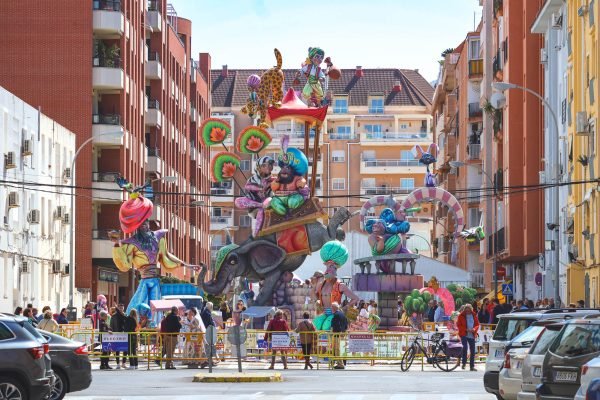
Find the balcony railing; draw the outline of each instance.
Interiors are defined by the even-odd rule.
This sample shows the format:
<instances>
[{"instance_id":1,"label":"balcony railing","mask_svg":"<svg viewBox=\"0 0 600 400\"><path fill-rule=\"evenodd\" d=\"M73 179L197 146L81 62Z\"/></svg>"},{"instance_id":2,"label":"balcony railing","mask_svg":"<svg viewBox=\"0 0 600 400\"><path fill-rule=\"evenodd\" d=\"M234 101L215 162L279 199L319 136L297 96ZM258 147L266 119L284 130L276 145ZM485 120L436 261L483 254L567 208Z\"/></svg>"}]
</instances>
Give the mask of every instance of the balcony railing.
<instances>
[{"instance_id":1,"label":"balcony railing","mask_svg":"<svg viewBox=\"0 0 600 400\"><path fill-rule=\"evenodd\" d=\"M160 53L156 52L149 52L148 57L148 61L156 61L160 62L161 61L160 57Z\"/></svg>"},{"instance_id":2,"label":"balcony railing","mask_svg":"<svg viewBox=\"0 0 600 400\"><path fill-rule=\"evenodd\" d=\"M160 1L158 0L148 0L148 11L160 11L159 6L160 5Z\"/></svg>"},{"instance_id":3,"label":"balcony railing","mask_svg":"<svg viewBox=\"0 0 600 400\"><path fill-rule=\"evenodd\" d=\"M110 183L115 182L120 175L120 173L118 172L93 172L92 175L92 181L95 182L106 182Z\"/></svg>"},{"instance_id":4,"label":"balcony railing","mask_svg":"<svg viewBox=\"0 0 600 400\"><path fill-rule=\"evenodd\" d=\"M361 195L379 195L400 194L407 194L413 191L415 187L392 187L382 186L380 187L361 187Z\"/></svg>"},{"instance_id":5,"label":"balcony railing","mask_svg":"<svg viewBox=\"0 0 600 400\"><path fill-rule=\"evenodd\" d=\"M156 147L147 147L147 155L149 156L160 157L160 148Z\"/></svg>"},{"instance_id":6,"label":"balcony railing","mask_svg":"<svg viewBox=\"0 0 600 400\"><path fill-rule=\"evenodd\" d=\"M483 75L483 61L484 60L481 59L477 60L469 60L469 77L478 76Z\"/></svg>"},{"instance_id":7,"label":"balcony railing","mask_svg":"<svg viewBox=\"0 0 600 400\"><path fill-rule=\"evenodd\" d=\"M477 188L468 188L466 194L466 198L465 200L469 203L480 203L481 201L481 189Z\"/></svg>"},{"instance_id":8,"label":"balcony railing","mask_svg":"<svg viewBox=\"0 0 600 400\"><path fill-rule=\"evenodd\" d=\"M356 134L348 133L330 133L329 135L329 139L332 140L352 140L356 139Z\"/></svg>"},{"instance_id":9,"label":"balcony railing","mask_svg":"<svg viewBox=\"0 0 600 400\"><path fill-rule=\"evenodd\" d=\"M406 167L419 166L419 160L405 160L399 159L401 160L395 159L375 159L371 160L362 160L365 167Z\"/></svg>"},{"instance_id":10,"label":"balcony railing","mask_svg":"<svg viewBox=\"0 0 600 400\"><path fill-rule=\"evenodd\" d=\"M211 216L211 221L209 222L216 224L231 224L233 216Z\"/></svg>"},{"instance_id":11,"label":"balcony railing","mask_svg":"<svg viewBox=\"0 0 600 400\"><path fill-rule=\"evenodd\" d=\"M469 117L471 118L476 117L481 117L483 114L482 108L478 102L473 102L475 103L469 103L468 106Z\"/></svg>"},{"instance_id":12,"label":"balcony railing","mask_svg":"<svg viewBox=\"0 0 600 400\"><path fill-rule=\"evenodd\" d=\"M121 68L121 59L118 57L94 57L93 60L93 67L118 68Z\"/></svg>"},{"instance_id":13,"label":"balcony railing","mask_svg":"<svg viewBox=\"0 0 600 400\"><path fill-rule=\"evenodd\" d=\"M485 287L484 278L484 273L482 272L473 272L469 275L471 275L471 285L469 285L473 288L483 288Z\"/></svg>"},{"instance_id":14,"label":"balcony railing","mask_svg":"<svg viewBox=\"0 0 600 400\"><path fill-rule=\"evenodd\" d=\"M467 147L467 159L472 160L478 160L480 159L481 145L479 144L468 144Z\"/></svg>"},{"instance_id":15,"label":"balcony railing","mask_svg":"<svg viewBox=\"0 0 600 400\"><path fill-rule=\"evenodd\" d=\"M210 192L211 190L211 195L217 195L215 196L224 195L232 195L233 193L233 188L231 187L211 187Z\"/></svg>"},{"instance_id":16,"label":"balcony railing","mask_svg":"<svg viewBox=\"0 0 600 400\"><path fill-rule=\"evenodd\" d=\"M493 257L496 253L496 255L500 253L506 249L505 236L505 228L501 228L495 233L491 235L486 239L488 242L488 257Z\"/></svg>"},{"instance_id":17,"label":"balcony railing","mask_svg":"<svg viewBox=\"0 0 600 400\"><path fill-rule=\"evenodd\" d=\"M93 3L93 10L115 11L121 11L121 0L94 0Z\"/></svg>"},{"instance_id":18,"label":"balcony railing","mask_svg":"<svg viewBox=\"0 0 600 400\"><path fill-rule=\"evenodd\" d=\"M376 141L418 141L427 138L427 132L417 132L413 133L409 132L379 132L371 133L367 132L362 134L363 140Z\"/></svg>"},{"instance_id":19,"label":"balcony railing","mask_svg":"<svg viewBox=\"0 0 600 400\"><path fill-rule=\"evenodd\" d=\"M160 110L160 104L158 100L150 99L148 101L148 107L149 109L153 109Z\"/></svg>"},{"instance_id":20,"label":"balcony railing","mask_svg":"<svg viewBox=\"0 0 600 400\"><path fill-rule=\"evenodd\" d=\"M121 125L120 116L119 114L93 114L93 124L114 125Z\"/></svg>"}]
</instances>

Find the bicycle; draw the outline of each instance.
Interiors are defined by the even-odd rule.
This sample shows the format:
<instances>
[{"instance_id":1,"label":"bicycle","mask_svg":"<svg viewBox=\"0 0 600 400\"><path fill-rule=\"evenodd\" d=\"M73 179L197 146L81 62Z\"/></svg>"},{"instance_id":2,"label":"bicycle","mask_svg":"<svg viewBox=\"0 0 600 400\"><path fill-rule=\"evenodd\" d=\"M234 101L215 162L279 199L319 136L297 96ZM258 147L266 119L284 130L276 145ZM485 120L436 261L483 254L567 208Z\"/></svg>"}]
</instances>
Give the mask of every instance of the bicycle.
<instances>
[{"instance_id":1,"label":"bicycle","mask_svg":"<svg viewBox=\"0 0 600 400\"><path fill-rule=\"evenodd\" d=\"M444 336L444 333L434 333L430 339L433 344L430 353L421 343L423 339L422 332L419 332L410 346L403 355L401 362L401 369L404 373L409 369L413 362L416 355L422 353L426 358L427 363L444 371L450 372L457 368L460 361L460 357L452 357L447 354L447 342L442 340ZM456 362L450 362L455 358Z\"/></svg>"}]
</instances>

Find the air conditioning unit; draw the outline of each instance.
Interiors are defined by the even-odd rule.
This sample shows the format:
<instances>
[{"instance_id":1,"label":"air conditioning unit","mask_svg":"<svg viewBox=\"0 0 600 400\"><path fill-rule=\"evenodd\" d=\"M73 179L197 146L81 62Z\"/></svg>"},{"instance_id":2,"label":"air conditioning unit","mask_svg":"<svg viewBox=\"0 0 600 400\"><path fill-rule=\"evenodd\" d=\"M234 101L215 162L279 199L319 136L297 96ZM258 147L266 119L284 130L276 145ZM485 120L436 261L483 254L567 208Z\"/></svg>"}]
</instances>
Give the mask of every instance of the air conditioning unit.
<instances>
[{"instance_id":1,"label":"air conditioning unit","mask_svg":"<svg viewBox=\"0 0 600 400\"><path fill-rule=\"evenodd\" d=\"M548 56L547 51L545 48L541 48L540 51L540 63L545 64L546 64L548 60Z\"/></svg>"},{"instance_id":2,"label":"air conditioning unit","mask_svg":"<svg viewBox=\"0 0 600 400\"><path fill-rule=\"evenodd\" d=\"M15 208L19 207L19 203L18 194L17 192L10 192L8 198L8 207L11 208Z\"/></svg>"},{"instance_id":3,"label":"air conditioning unit","mask_svg":"<svg viewBox=\"0 0 600 400\"><path fill-rule=\"evenodd\" d=\"M36 209L33 209L29 211L27 219L30 224L39 224L40 222L40 210Z\"/></svg>"},{"instance_id":4,"label":"air conditioning unit","mask_svg":"<svg viewBox=\"0 0 600 400\"><path fill-rule=\"evenodd\" d=\"M53 261L52 262L52 273L55 274L61 274L61 264L59 260L55 260Z\"/></svg>"},{"instance_id":5,"label":"air conditioning unit","mask_svg":"<svg viewBox=\"0 0 600 400\"><path fill-rule=\"evenodd\" d=\"M65 263L62 269L62 275L66 275L64 276L70 275L70 264L67 263L66 265Z\"/></svg>"},{"instance_id":6,"label":"air conditioning unit","mask_svg":"<svg viewBox=\"0 0 600 400\"><path fill-rule=\"evenodd\" d=\"M66 215L66 210L65 206L58 206L55 212L55 219L60 219L60 220L64 219L65 213Z\"/></svg>"},{"instance_id":7,"label":"air conditioning unit","mask_svg":"<svg viewBox=\"0 0 600 400\"><path fill-rule=\"evenodd\" d=\"M554 14L553 12L552 17L552 29L561 29L562 27L563 18L562 14Z\"/></svg>"},{"instance_id":8,"label":"air conditioning unit","mask_svg":"<svg viewBox=\"0 0 600 400\"><path fill-rule=\"evenodd\" d=\"M70 215L69 213L65 213L62 219L62 223L63 225L67 225L70 224Z\"/></svg>"},{"instance_id":9,"label":"air conditioning unit","mask_svg":"<svg viewBox=\"0 0 600 400\"><path fill-rule=\"evenodd\" d=\"M26 274L30 272L29 263L28 261L24 260L20 262L22 263L21 264L20 271L22 274Z\"/></svg>"},{"instance_id":10,"label":"air conditioning unit","mask_svg":"<svg viewBox=\"0 0 600 400\"><path fill-rule=\"evenodd\" d=\"M13 152L7 152L9 153L5 154L5 162L4 164L6 169L16 168L16 160L15 153Z\"/></svg>"},{"instance_id":11,"label":"air conditioning unit","mask_svg":"<svg viewBox=\"0 0 600 400\"><path fill-rule=\"evenodd\" d=\"M590 126L587 114L587 112L583 111L579 112L577 112L576 119L576 134L582 136L589 136L590 134Z\"/></svg>"},{"instance_id":12,"label":"air conditioning unit","mask_svg":"<svg viewBox=\"0 0 600 400\"><path fill-rule=\"evenodd\" d=\"M22 151L22 155L26 156L28 155L32 155L33 146L32 145L32 141L30 140L24 140L23 142Z\"/></svg>"},{"instance_id":13,"label":"air conditioning unit","mask_svg":"<svg viewBox=\"0 0 600 400\"><path fill-rule=\"evenodd\" d=\"M65 169L63 173L63 178L66 179L71 179L72 175L71 177L71 168L65 168Z\"/></svg>"}]
</instances>

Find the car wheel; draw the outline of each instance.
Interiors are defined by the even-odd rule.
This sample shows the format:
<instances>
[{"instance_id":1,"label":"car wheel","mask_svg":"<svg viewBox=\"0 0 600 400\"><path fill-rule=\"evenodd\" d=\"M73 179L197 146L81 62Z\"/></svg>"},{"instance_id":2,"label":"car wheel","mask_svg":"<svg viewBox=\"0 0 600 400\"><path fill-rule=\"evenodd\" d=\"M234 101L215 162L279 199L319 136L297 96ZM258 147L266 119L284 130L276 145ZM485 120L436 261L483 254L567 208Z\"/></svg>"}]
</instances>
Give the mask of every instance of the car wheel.
<instances>
[{"instance_id":1,"label":"car wheel","mask_svg":"<svg viewBox=\"0 0 600 400\"><path fill-rule=\"evenodd\" d=\"M55 377L55 383L53 387L50 395L49 400L61 400L65 397L67 388L67 384L65 376L62 372L57 370L53 370Z\"/></svg>"},{"instance_id":2,"label":"car wheel","mask_svg":"<svg viewBox=\"0 0 600 400\"><path fill-rule=\"evenodd\" d=\"M0 377L0 398L8 400L23 400L27 398L25 389L23 385L17 380L13 378L9 377Z\"/></svg>"}]
</instances>

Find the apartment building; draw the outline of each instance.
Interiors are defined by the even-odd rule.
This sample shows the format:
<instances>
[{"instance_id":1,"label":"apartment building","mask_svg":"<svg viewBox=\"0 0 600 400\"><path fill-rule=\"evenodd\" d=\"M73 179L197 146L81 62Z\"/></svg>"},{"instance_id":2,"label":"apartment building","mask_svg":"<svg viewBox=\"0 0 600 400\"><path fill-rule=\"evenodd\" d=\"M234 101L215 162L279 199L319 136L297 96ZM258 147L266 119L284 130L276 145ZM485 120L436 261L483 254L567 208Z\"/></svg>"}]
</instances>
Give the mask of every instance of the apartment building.
<instances>
[{"instance_id":1,"label":"apartment building","mask_svg":"<svg viewBox=\"0 0 600 400\"><path fill-rule=\"evenodd\" d=\"M61 186L69 178L71 162L75 151L75 134L71 132L0 86L0 152L3 156L0 196L2 200L2 220L0 228L0 310L11 313L15 307L31 303L37 306L48 305L57 310L67 305L69 300L70 242L71 216L68 211L70 200L70 190ZM73 303L80 307L85 299L78 293Z\"/></svg>"},{"instance_id":2,"label":"apartment building","mask_svg":"<svg viewBox=\"0 0 600 400\"><path fill-rule=\"evenodd\" d=\"M568 133L568 151L565 158L569 168L564 172L569 182L583 182L569 185L567 211L565 229L569 236L568 256L569 262L567 271L568 279L568 290L567 301L572 302L583 299L589 307L598 307L600 303L600 266L599 229L600 197L598 181L599 175L598 155L600 149L597 138L597 120L599 113L597 95L598 54L596 21L600 12L597 1L573 1L567 3L567 16L563 17L567 25L566 44L569 64L573 67L567 69L567 92L564 98Z\"/></svg>"},{"instance_id":3,"label":"apartment building","mask_svg":"<svg viewBox=\"0 0 600 400\"><path fill-rule=\"evenodd\" d=\"M416 71L401 69L364 69L359 66L354 69L342 69L341 80L330 80L328 89L332 94L332 102L323 126L317 162L316 195L331 216L338 207L344 206L355 212L370 198L376 195L388 194L401 199L415 188L424 185L425 169L411 153L413 146L419 145L426 149L432 141L431 101L433 94L432 86ZM213 235L211 248L215 251L230 239L238 243L250 236L252 221L245 211L234 209L233 198L240 195L237 185L244 183L254 167L250 158L242 156L241 168L243 173L236 174L236 183L216 185L211 189L213 203L211 225ZM260 74L262 70L240 70L224 67L220 70L212 70L212 116L228 120L232 125L234 135L226 145L232 148L238 133L254 121L239 111L247 100L246 79L252 74ZM422 213L413 219L411 233L416 234L408 240L408 248L430 256L431 205L424 205ZM273 140L266 153L279 154L280 138L285 134L289 135L291 146L304 147L304 128L298 121L278 120L270 130ZM359 241L347 240L353 259L370 251L364 235L360 234ZM293 84L295 70L285 70L285 89L292 87L301 91L301 86ZM360 232L358 217L353 219L344 227L347 233ZM309 257L305 263L313 271L321 265L320 261ZM348 264L339 274L351 275L351 269ZM314 134L312 129L310 142L312 147ZM312 148L308 155L312 166Z\"/></svg>"},{"instance_id":4,"label":"apartment building","mask_svg":"<svg viewBox=\"0 0 600 400\"><path fill-rule=\"evenodd\" d=\"M113 264L107 232L119 228L118 211L124 196L113 181L119 173L137 185L153 180L154 226L169 229L169 244L173 253L190 263L208 262L208 214L205 208L188 207L192 201L201 201L210 206L210 199L178 194L208 194L208 154L196 144L196 132L200 122L210 115L210 58L208 54L191 55L191 21L181 18L166 0L96 0L88 2L64 0L48 3L27 0L19 2L3 2L0 6L0 46L5 50L0 55L0 84L75 133L77 148L81 150L76 162L77 197L75 218L77 242L74 266L76 288L94 297L99 293L106 294L110 302L126 302L135 289L134 273L120 273ZM172 273L188 281L192 279L191 271L179 270ZM106 133L122 133L120 140Z\"/></svg>"},{"instance_id":5,"label":"apartment building","mask_svg":"<svg viewBox=\"0 0 600 400\"><path fill-rule=\"evenodd\" d=\"M435 91L432 110L434 125L434 135L440 151L437 164L439 186L454 194L459 201L466 217L466 228L480 226L482 217L480 203L487 193L487 187L493 185L484 174L481 159L483 120L483 112L480 102L481 85L483 76L483 62L480 52L480 32L469 32L464 41L456 48L446 52L440 70L440 74ZM464 240L454 240L455 218L445 205L437 204L432 229L434 256L440 261L456 265L469 273L471 287L485 289L483 264L480 259L482 245L478 243L469 243Z\"/></svg>"}]
</instances>

